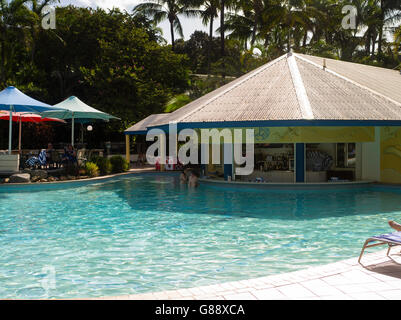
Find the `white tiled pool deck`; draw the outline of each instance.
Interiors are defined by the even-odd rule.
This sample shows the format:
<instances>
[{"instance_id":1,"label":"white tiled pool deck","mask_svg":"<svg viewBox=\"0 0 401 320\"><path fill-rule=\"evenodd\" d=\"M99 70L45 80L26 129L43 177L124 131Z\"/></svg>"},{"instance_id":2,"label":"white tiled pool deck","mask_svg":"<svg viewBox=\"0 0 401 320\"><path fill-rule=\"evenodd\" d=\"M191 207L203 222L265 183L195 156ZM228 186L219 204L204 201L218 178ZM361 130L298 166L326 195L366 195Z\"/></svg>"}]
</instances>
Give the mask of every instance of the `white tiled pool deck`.
<instances>
[{"instance_id":1,"label":"white tiled pool deck","mask_svg":"<svg viewBox=\"0 0 401 320\"><path fill-rule=\"evenodd\" d=\"M390 259L386 255L386 249L373 253L366 253L361 261L364 267L357 263L357 258L350 259L330 264L289 273L269 276L255 279L224 283L215 285L169 291L111 297L106 297L102 299L147 300L279 300L299 300L304 299L313 300L401 300L401 256L398 246L392 249Z\"/></svg>"}]
</instances>

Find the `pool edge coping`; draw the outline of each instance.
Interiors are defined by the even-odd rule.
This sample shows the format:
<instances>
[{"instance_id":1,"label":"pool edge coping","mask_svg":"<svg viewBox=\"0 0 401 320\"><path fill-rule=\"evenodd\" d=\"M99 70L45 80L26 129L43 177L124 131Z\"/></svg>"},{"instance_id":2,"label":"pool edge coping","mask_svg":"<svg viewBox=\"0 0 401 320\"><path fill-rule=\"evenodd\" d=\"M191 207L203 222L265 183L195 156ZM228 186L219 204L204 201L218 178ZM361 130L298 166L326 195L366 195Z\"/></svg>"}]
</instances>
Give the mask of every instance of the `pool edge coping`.
<instances>
[{"instance_id":1,"label":"pool edge coping","mask_svg":"<svg viewBox=\"0 0 401 320\"><path fill-rule=\"evenodd\" d=\"M297 183L293 182L287 183L286 182L280 183L275 182L269 183L271 182L265 183L252 182L242 181L230 181L211 179L204 178L200 178L199 181L202 182L210 183L223 184L233 186L237 185L248 186L254 186L277 187L291 187L291 186L295 187L316 186L343 186L371 184L379 184L378 182L371 180L358 181L338 182L309 182ZM398 186L390 184L388 185ZM401 184L397 185L401 187Z\"/></svg>"},{"instance_id":2,"label":"pool edge coping","mask_svg":"<svg viewBox=\"0 0 401 320\"><path fill-rule=\"evenodd\" d=\"M169 290L117 296L110 296L87 298L77 298L73 300L295 300L344 300L363 300L365 296L377 294L378 299L401 299L401 254L392 253L391 256L398 256L399 275L396 277L391 273L387 275L368 270L370 267L394 261L386 255L387 249L365 254L362 261L363 265L358 263L358 257L350 258L327 264L314 266L299 270L243 280L223 282L218 284ZM309 293L304 296L296 296L296 292L308 290L301 284L315 282L322 282L334 291L340 292L336 295L331 294L317 294L315 289L309 288ZM392 282L399 282L392 289L380 290L380 286L388 285ZM365 288L365 291L357 292L351 292L364 284L369 284L371 288ZM397 293L398 297L385 298L391 294ZM376 284L378 289L372 289ZM341 280L348 282L341 284ZM343 289L349 285L349 289Z\"/></svg>"},{"instance_id":3,"label":"pool edge coping","mask_svg":"<svg viewBox=\"0 0 401 320\"><path fill-rule=\"evenodd\" d=\"M58 181L39 182L19 183L0 183L0 189L5 188L9 186L14 186L12 187L19 186L38 186L49 185L70 184L82 182L86 182L99 181L113 178L126 175L142 173L149 173L156 172L154 168L139 168L137 169L133 168L126 172L119 173L107 175L105 176L101 176L90 178L70 180ZM159 173L164 173L162 172L158 172Z\"/></svg>"}]
</instances>

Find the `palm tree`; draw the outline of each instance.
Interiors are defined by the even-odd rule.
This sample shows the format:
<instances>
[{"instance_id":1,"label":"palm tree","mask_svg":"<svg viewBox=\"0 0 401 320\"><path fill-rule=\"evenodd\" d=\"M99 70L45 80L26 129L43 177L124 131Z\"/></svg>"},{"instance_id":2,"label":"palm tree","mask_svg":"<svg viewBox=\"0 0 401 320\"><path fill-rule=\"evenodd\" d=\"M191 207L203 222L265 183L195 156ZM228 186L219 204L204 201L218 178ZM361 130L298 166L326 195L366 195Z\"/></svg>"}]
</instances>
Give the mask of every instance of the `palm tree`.
<instances>
[{"instance_id":1,"label":"palm tree","mask_svg":"<svg viewBox=\"0 0 401 320\"><path fill-rule=\"evenodd\" d=\"M249 1L243 0L240 3L240 7L244 15L244 17L248 19L250 24L250 29L251 33L250 36L250 42L251 46L253 46L262 27L270 23L264 19L267 13L272 7L272 1L266 0L253 0Z\"/></svg>"},{"instance_id":2,"label":"palm tree","mask_svg":"<svg viewBox=\"0 0 401 320\"><path fill-rule=\"evenodd\" d=\"M232 9L236 6L238 1L234 0L219 0L220 20L220 29L219 27L220 35L221 48L222 66L222 77L224 80L225 76L225 58L226 54L225 45L225 33L226 29L225 20L226 16L225 15L226 9L228 10Z\"/></svg>"},{"instance_id":3,"label":"palm tree","mask_svg":"<svg viewBox=\"0 0 401 320\"><path fill-rule=\"evenodd\" d=\"M401 6L401 0L361 0L357 2L363 2L363 6L358 7L358 12L361 19L361 22L367 29L364 35L365 43L365 50L368 55L374 55L376 51L376 42L378 47L376 52L380 56L382 53L383 37L386 26L394 26L401 18L401 14L400 10Z\"/></svg>"},{"instance_id":4,"label":"palm tree","mask_svg":"<svg viewBox=\"0 0 401 320\"><path fill-rule=\"evenodd\" d=\"M256 33L254 27L253 29L254 24L254 20L252 15L239 14L233 13L227 14L226 26L226 30L231 31L229 38L231 39L235 39L241 42L245 50L247 50L248 43L251 38L251 45L256 39Z\"/></svg>"},{"instance_id":5,"label":"palm tree","mask_svg":"<svg viewBox=\"0 0 401 320\"><path fill-rule=\"evenodd\" d=\"M377 0L379 1L378 5L380 9L379 12L379 17L380 21L379 26L378 51L379 56L382 53L383 35L384 28L386 24L392 24L397 21L401 20L401 15L400 11L401 5L401 0Z\"/></svg>"},{"instance_id":6,"label":"palm tree","mask_svg":"<svg viewBox=\"0 0 401 320\"><path fill-rule=\"evenodd\" d=\"M225 14L226 4L226 0L220 0L220 25L221 43L221 56L224 57L225 55ZM223 73L223 77L225 76Z\"/></svg>"},{"instance_id":7,"label":"palm tree","mask_svg":"<svg viewBox=\"0 0 401 320\"><path fill-rule=\"evenodd\" d=\"M401 26L399 26L398 29L396 29L394 33L395 45L395 53L399 54L400 52L401 54Z\"/></svg>"},{"instance_id":8,"label":"palm tree","mask_svg":"<svg viewBox=\"0 0 401 320\"><path fill-rule=\"evenodd\" d=\"M365 44L365 55L369 56L374 54L375 50L376 41L378 33L378 28L376 27L380 24L380 20L378 17L380 16L379 9L376 5L372 5L372 0L367 0L362 8L361 12L359 13L360 19L363 23L366 28L366 30L363 36Z\"/></svg>"},{"instance_id":9,"label":"palm tree","mask_svg":"<svg viewBox=\"0 0 401 320\"><path fill-rule=\"evenodd\" d=\"M229 13L227 16L226 26L226 30L231 31L230 38L236 39L244 44L246 50L248 42L249 40L252 47L256 40L258 33L260 29L264 24L263 19L263 14L266 9L265 1L261 0L252 0L248 1L244 0L240 0L238 4L234 13Z\"/></svg>"},{"instance_id":10,"label":"palm tree","mask_svg":"<svg viewBox=\"0 0 401 320\"><path fill-rule=\"evenodd\" d=\"M183 31L179 16L182 15L186 17L195 17L199 15L199 11L193 8L196 3L195 1L173 0L156 0L153 2L148 2L137 5L134 9L134 14L144 15L152 19L155 24L158 24L164 20L168 19L170 25L170 29L172 45L172 50L175 51L175 30L183 38Z\"/></svg>"},{"instance_id":11,"label":"palm tree","mask_svg":"<svg viewBox=\"0 0 401 320\"><path fill-rule=\"evenodd\" d=\"M202 20L202 23L205 25L209 24L209 41L207 55L208 55L207 60L208 76L211 72L210 67L211 69L211 50L213 39L214 28L213 27L214 19L219 17L218 16L218 8L219 4L218 0L206 0L202 5L203 10L199 10L199 14Z\"/></svg>"}]
</instances>

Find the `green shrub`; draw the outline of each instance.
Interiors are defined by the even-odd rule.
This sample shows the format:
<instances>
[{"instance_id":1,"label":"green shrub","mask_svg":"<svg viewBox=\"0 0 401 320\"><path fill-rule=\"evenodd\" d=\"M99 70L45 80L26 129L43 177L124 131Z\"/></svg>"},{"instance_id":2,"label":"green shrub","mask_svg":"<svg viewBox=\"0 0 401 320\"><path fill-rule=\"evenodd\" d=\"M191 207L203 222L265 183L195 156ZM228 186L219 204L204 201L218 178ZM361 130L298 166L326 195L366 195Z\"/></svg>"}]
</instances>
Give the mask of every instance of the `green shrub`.
<instances>
[{"instance_id":1,"label":"green shrub","mask_svg":"<svg viewBox=\"0 0 401 320\"><path fill-rule=\"evenodd\" d=\"M112 166L110 160L110 159L103 157L97 156L95 156L91 158L91 162L95 163L98 167L101 175L107 175L111 173L112 171Z\"/></svg>"},{"instance_id":2,"label":"green shrub","mask_svg":"<svg viewBox=\"0 0 401 320\"><path fill-rule=\"evenodd\" d=\"M129 164L124 157L120 156L113 156L110 158L110 162L112 167L112 172L114 173L118 173L128 171L129 167Z\"/></svg>"},{"instance_id":3,"label":"green shrub","mask_svg":"<svg viewBox=\"0 0 401 320\"><path fill-rule=\"evenodd\" d=\"M86 162L85 165L85 171L87 176L91 177L95 177L99 175L99 169L97 165L95 163L91 162Z\"/></svg>"}]
</instances>

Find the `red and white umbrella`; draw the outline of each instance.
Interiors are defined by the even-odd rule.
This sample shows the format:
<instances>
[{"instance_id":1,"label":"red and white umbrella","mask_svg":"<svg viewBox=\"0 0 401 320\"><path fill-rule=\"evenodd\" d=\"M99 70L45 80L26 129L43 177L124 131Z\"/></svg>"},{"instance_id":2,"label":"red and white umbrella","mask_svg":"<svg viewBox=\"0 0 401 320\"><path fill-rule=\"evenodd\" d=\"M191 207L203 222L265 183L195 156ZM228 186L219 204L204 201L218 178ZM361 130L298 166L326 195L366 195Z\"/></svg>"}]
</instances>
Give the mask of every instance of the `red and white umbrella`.
<instances>
[{"instance_id":1,"label":"red and white umbrella","mask_svg":"<svg viewBox=\"0 0 401 320\"><path fill-rule=\"evenodd\" d=\"M21 152L21 142L22 122L38 123L43 122L56 122L67 123L64 120L56 118L51 118L47 117L43 118L40 115L36 114L20 112L13 112L12 115L12 121L15 122L19 122L19 152ZM0 111L0 120L10 120L10 116L9 112Z\"/></svg>"}]
</instances>

